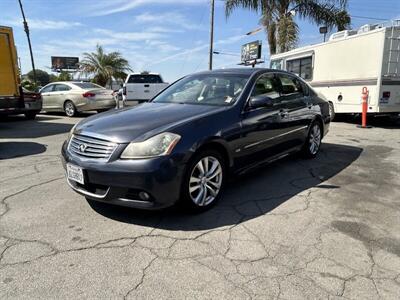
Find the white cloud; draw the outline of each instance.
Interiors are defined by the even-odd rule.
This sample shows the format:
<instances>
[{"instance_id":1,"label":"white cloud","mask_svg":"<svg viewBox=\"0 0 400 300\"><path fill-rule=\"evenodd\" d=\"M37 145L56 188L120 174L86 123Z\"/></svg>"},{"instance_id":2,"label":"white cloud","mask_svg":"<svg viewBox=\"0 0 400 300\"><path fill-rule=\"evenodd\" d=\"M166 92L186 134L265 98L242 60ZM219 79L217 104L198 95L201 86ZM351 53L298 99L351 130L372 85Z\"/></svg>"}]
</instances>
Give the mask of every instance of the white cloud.
<instances>
[{"instance_id":1,"label":"white cloud","mask_svg":"<svg viewBox=\"0 0 400 300\"><path fill-rule=\"evenodd\" d=\"M146 12L135 17L135 22L142 24L160 24L164 25L167 24L174 25L178 28L183 28L189 30L198 30L209 29L205 28L199 24L195 24L191 21L186 18L185 16L178 12L168 12L160 14L157 14Z\"/></svg>"},{"instance_id":2,"label":"white cloud","mask_svg":"<svg viewBox=\"0 0 400 300\"><path fill-rule=\"evenodd\" d=\"M147 29L148 32L165 33L180 33L184 32L183 30L176 28L177 29L163 27L161 26L154 26Z\"/></svg>"},{"instance_id":3,"label":"white cloud","mask_svg":"<svg viewBox=\"0 0 400 300\"><path fill-rule=\"evenodd\" d=\"M106 29L93 29L94 33L101 34L103 35L122 42L131 41L142 41L161 38L165 35L162 34L157 32L145 32L147 31L139 32L118 32Z\"/></svg>"},{"instance_id":4,"label":"white cloud","mask_svg":"<svg viewBox=\"0 0 400 300\"><path fill-rule=\"evenodd\" d=\"M130 10L143 6L157 4L165 4L163 5L177 4L182 5L184 1L184 5L191 4L204 4L208 2L208 0L127 0L116 0L112 1L105 2L101 2L91 5L87 7L87 12L93 16L102 16L109 15Z\"/></svg>"},{"instance_id":5,"label":"white cloud","mask_svg":"<svg viewBox=\"0 0 400 300\"><path fill-rule=\"evenodd\" d=\"M209 48L209 44L204 44L193 48L179 52L151 62L148 66L156 65L157 64L175 59L188 55L202 51ZM214 46L223 45L233 44L247 37L246 35L236 35L238 36L233 36L228 38L219 40L214 43Z\"/></svg>"},{"instance_id":6,"label":"white cloud","mask_svg":"<svg viewBox=\"0 0 400 300\"><path fill-rule=\"evenodd\" d=\"M37 30L50 30L69 29L74 27L78 27L83 25L79 22L74 22L58 21L39 19L27 19L27 21L29 28ZM4 21L8 24L14 26L23 26L22 20L18 19L11 19L13 20Z\"/></svg>"}]
</instances>

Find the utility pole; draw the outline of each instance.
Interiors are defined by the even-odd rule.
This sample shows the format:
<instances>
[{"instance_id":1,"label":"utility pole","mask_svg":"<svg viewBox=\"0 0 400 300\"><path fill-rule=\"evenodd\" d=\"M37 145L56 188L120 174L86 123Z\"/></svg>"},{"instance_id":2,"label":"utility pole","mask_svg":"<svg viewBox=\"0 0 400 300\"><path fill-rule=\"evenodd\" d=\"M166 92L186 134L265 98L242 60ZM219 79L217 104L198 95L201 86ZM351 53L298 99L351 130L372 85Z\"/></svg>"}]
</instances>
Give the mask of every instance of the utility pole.
<instances>
[{"instance_id":1,"label":"utility pole","mask_svg":"<svg viewBox=\"0 0 400 300\"><path fill-rule=\"evenodd\" d=\"M215 0L211 0L211 4L210 21L210 40L209 59L209 70L212 70L213 68L213 50L214 32L214 16L215 4Z\"/></svg>"},{"instance_id":2,"label":"utility pole","mask_svg":"<svg viewBox=\"0 0 400 300\"><path fill-rule=\"evenodd\" d=\"M26 32L28 43L31 59L32 68L33 70L34 83L36 86L37 82L36 72L35 68L33 54L32 49L29 32L29 28L27 23L26 20L21 0L18 0L19 2L20 7L23 19L24 31Z\"/></svg>"}]
</instances>

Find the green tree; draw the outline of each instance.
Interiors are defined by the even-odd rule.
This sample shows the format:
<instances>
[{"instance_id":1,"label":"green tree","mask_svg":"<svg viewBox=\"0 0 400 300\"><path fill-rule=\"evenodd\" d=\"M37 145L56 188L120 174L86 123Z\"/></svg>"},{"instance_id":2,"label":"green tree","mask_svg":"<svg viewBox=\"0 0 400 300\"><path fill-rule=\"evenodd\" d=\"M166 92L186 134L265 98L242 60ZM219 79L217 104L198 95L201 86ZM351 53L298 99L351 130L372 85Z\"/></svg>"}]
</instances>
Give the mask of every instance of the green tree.
<instances>
[{"instance_id":1,"label":"green tree","mask_svg":"<svg viewBox=\"0 0 400 300\"><path fill-rule=\"evenodd\" d=\"M58 81L71 81L72 79L72 77L70 73L64 71L60 71L62 72L58 75Z\"/></svg>"},{"instance_id":2,"label":"green tree","mask_svg":"<svg viewBox=\"0 0 400 300\"><path fill-rule=\"evenodd\" d=\"M30 91L37 91L38 89L38 87L29 79L25 79L21 81L21 86L27 90Z\"/></svg>"},{"instance_id":3,"label":"green tree","mask_svg":"<svg viewBox=\"0 0 400 300\"><path fill-rule=\"evenodd\" d=\"M126 72L133 72L129 65L128 61L118 52L105 53L102 46L98 45L96 47L96 52L84 53L84 57L80 64L81 70L86 73L94 75L93 81L100 85L105 86L108 82L112 83L112 78L119 79L126 79Z\"/></svg>"},{"instance_id":4,"label":"green tree","mask_svg":"<svg viewBox=\"0 0 400 300\"><path fill-rule=\"evenodd\" d=\"M49 83L50 81L50 75L46 72L42 70L38 69L36 69L36 75L37 83L39 86L43 86ZM31 71L27 73L27 76L30 81L34 82L33 70L31 70Z\"/></svg>"},{"instance_id":5,"label":"green tree","mask_svg":"<svg viewBox=\"0 0 400 300\"><path fill-rule=\"evenodd\" d=\"M299 36L299 28L295 20L295 15L302 19L309 19L313 24L326 26L331 30L336 27L340 30L344 30L350 25L351 19L346 10L348 0L225 0L225 11L227 18L236 8L245 8L262 14L260 22L265 29L270 50L270 54L283 53L296 47Z\"/></svg>"}]
</instances>

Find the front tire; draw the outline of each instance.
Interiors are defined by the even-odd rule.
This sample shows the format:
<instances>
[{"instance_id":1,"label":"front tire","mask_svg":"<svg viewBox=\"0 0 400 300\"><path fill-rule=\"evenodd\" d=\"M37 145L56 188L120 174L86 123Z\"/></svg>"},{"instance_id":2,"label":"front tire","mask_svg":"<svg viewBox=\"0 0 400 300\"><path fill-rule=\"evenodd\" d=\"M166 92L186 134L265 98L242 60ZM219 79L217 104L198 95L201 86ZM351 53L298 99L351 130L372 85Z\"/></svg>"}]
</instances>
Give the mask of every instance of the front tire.
<instances>
[{"instance_id":1,"label":"front tire","mask_svg":"<svg viewBox=\"0 0 400 300\"><path fill-rule=\"evenodd\" d=\"M65 102L64 107L65 114L69 117L73 117L76 116L77 112L76 108L72 101L69 101L69 100Z\"/></svg>"},{"instance_id":2,"label":"front tire","mask_svg":"<svg viewBox=\"0 0 400 300\"><path fill-rule=\"evenodd\" d=\"M334 106L332 102L329 102L329 111L330 119L332 122L335 118L335 114L336 116Z\"/></svg>"},{"instance_id":3,"label":"front tire","mask_svg":"<svg viewBox=\"0 0 400 300\"><path fill-rule=\"evenodd\" d=\"M36 117L37 113L36 111L34 112L28 112L24 113L26 119L29 120L34 120Z\"/></svg>"},{"instance_id":4,"label":"front tire","mask_svg":"<svg viewBox=\"0 0 400 300\"><path fill-rule=\"evenodd\" d=\"M223 157L218 151L212 150L205 150L196 155L188 165L183 182L182 189L182 198L185 208L193 212L202 212L212 207L221 197L225 182L225 163Z\"/></svg>"},{"instance_id":5,"label":"front tire","mask_svg":"<svg viewBox=\"0 0 400 300\"><path fill-rule=\"evenodd\" d=\"M322 141L322 127L320 123L316 121L311 124L307 138L301 152L305 158L312 158L316 157L320 149Z\"/></svg>"}]
</instances>

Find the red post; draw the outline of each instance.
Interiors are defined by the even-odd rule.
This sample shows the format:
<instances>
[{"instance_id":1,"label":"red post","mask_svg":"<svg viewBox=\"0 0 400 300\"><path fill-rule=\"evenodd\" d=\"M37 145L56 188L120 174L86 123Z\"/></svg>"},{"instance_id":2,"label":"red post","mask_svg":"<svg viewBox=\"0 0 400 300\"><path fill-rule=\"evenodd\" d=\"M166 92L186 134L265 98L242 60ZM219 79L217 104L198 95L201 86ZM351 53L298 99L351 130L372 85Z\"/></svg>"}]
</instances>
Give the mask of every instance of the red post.
<instances>
[{"instance_id":1,"label":"red post","mask_svg":"<svg viewBox=\"0 0 400 300\"><path fill-rule=\"evenodd\" d=\"M368 104L369 92L367 88L368 87L364 87L362 91L362 123L361 127L363 128L367 128L367 118Z\"/></svg>"}]
</instances>

